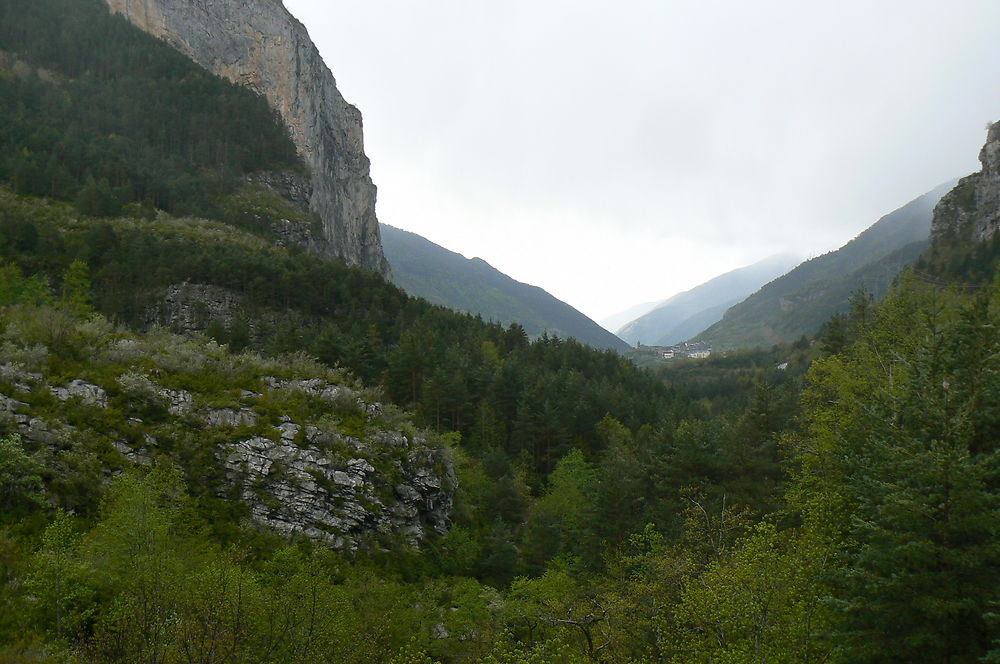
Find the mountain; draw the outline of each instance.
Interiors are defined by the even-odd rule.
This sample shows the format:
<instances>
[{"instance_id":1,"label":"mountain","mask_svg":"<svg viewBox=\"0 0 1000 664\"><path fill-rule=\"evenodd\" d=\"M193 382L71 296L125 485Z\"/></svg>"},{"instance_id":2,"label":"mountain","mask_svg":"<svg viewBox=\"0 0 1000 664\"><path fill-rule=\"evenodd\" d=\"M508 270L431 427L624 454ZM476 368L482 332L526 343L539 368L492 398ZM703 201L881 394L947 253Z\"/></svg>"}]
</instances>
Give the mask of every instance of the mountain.
<instances>
[{"instance_id":1,"label":"mountain","mask_svg":"<svg viewBox=\"0 0 1000 664\"><path fill-rule=\"evenodd\" d=\"M1000 254L1000 182L1000 124L991 124L988 130L987 140L980 152L981 171L964 178L941 200L935 209L931 229L930 247L917 263L917 270L931 277L974 285L988 284L996 272L997 259Z\"/></svg>"},{"instance_id":2,"label":"mountain","mask_svg":"<svg viewBox=\"0 0 1000 664\"><path fill-rule=\"evenodd\" d=\"M654 301L637 304L617 313L602 319L598 323L606 329L612 332L616 331L629 322L647 313L662 303L662 301Z\"/></svg>"},{"instance_id":3,"label":"mountain","mask_svg":"<svg viewBox=\"0 0 1000 664\"><path fill-rule=\"evenodd\" d=\"M382 224L381 231L384 249L392 269L394 282L407 292L436 304L478 315L505 324L518 322L529 336L538 337L544 332L564 338L571 337L594 347L621 350L628 349L627 344L569 305L559 300L540 288L516 281L478 258L467 259L416 234Z\"/></svg>"},{"instance_id":4,"label":"mountain","mask_svg":"<svg viewBox=\"0 0 1000 664\"><path fill-rule=\"evenodd\" d=\"M217 75L247 87L265 97L284 122L310 173L308 198L311 210L319 215L322 225L321 253L343 257L350 264L356 264L388 276L389 266L382 252L375 209L375 187L369 175L369 160L363 150L362 116L357 108L347 103L337 88L335 80L304 27L276 0L105 0L108 7L151 35L158 37Z\"/></svg>"},{"instance_id":5,"label":"mountain","mask_svg":"<svg viewBox=\"0 0 1000 664\"><path fill-rule=\"evenodd\" d=\"M727 309L745 298L770 280L784 273L799 262L800 258L787 254L771 256L759 262L721 275L692 289L675 295L663 302L654 309L623 326L616 334L634 346L641 342L647 345L670 345L689 339L719 320Z\"/></svg>"},{"instance_id":6,"label":"mountain","mask_svg":"<svg viewBox=\"0 0 1000 664\"><path fill-rule=\"evenodd\" d=\"M941 185L887 215L839 249L807 261L729 309L721 320L697 336L697 340L711 343L716 348L727 349L769 346L776 343L792 341L805 334L814 334L833 314L846 311L851 293L863 287L877 298L882 296L902 269L916 260L927 246L934 206L956 183L952 181Z\"/></svg>"}]
</instances>

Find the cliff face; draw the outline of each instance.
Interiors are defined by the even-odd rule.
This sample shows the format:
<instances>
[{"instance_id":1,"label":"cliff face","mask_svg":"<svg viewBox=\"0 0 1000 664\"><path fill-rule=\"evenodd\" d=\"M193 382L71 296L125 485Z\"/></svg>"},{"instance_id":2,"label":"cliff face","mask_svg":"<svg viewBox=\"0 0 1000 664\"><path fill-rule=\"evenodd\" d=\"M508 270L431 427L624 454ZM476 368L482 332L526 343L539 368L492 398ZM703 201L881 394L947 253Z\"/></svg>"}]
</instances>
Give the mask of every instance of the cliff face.
<instances>
[{"instance_id":1,"label":"cliff face","mask_svg":"<svg viewBox=\"0 0 1000 664\"><path fill-rule=\"evenodd\" d=\"M312 172L310 207L322 218L325 244L321 251L388 276L391 270L383 254L375 211L376 189L369 175L369 161L364 153L361 113L345 101L336 87L335 80L303 26L276 0L105 0L112 11L122 14L143 31L161 38L214 73L261 93L282 117L297 148Z\"/></svg>"},{"instance_id":2,"label":"cliff face","mask_svg":"<svg viewBox=\"0 0 1000 664\"><path fill-rule=\"evenodd\" d=\"M961 180L956 187L943 198L935 209L931 231L932 249L951 238L973 243L982 242L993 237L1000 225L1000 122L990 126L985 144L979 154L982 170Z\"/></svg>"}]
</instances>

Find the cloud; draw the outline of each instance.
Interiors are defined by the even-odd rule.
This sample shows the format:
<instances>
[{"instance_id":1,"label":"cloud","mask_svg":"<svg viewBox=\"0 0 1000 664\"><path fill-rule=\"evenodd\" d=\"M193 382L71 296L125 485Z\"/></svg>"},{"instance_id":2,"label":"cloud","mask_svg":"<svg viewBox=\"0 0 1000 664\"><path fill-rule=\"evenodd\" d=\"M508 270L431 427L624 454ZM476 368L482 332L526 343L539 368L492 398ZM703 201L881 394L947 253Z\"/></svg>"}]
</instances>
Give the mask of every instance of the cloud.
<instances>
[{"instance_id":1,"label":"cloud","mask_svg":"<svg viewBox=\"0 0 1000 664\"><path fill-rule=\"evenodd\" d=\"M886 213L948 179L974 170L985 121L1000 117L1000 88L991 83L1000 67L1000 42L993 33L1000 20L1000 2L975 0L947 5L922 0L842 3L673 1L609 3L511 0L505 3L286 0L286 6L306 24L338 79L342 92L362 109L382 221L423 234L451 249L477 255L555 292L573 293L571 303L594 316L607 306L620 309L643 299L663 299L711 266L721 272L785 249L817 254L836 247ZM585 269L599 258L608 265L601 282L574 290L571 281L594 282ZM661 257L661 272L638 268Z\"/></svg>"}]
</instances>

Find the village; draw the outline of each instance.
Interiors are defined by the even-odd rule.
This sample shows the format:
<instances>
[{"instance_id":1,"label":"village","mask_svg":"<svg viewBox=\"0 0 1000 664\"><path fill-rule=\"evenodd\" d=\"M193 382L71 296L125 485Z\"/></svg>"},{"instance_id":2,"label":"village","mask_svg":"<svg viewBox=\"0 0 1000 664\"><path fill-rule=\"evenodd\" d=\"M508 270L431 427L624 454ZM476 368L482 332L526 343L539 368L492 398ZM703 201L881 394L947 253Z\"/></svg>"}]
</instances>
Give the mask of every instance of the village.
<instances>
[{"instance_id":1,"label":"village","mask_svg":"<svg viewBox=\"0 0 1000 664\"><path fill-rule=\"evenodd\" d=\"M662 360L683 359L701 359L709 357L712 352L711 346L704 342L684 342L670 346L647 346L639 342L634 351L636 355L651 357Z\"/></svg>"}]
</instances>

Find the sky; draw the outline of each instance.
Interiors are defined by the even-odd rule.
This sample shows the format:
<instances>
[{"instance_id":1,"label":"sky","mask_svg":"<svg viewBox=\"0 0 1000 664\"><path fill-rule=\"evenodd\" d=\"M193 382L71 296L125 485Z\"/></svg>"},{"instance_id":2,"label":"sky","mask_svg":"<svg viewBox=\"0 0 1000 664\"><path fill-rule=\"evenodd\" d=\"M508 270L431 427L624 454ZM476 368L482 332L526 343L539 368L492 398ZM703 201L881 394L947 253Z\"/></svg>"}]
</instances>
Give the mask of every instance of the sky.
<instances>
[{"instance_id":1,"label":"sky","mask_svg":"<svg viewBox=\"0 0 1000 664\"><path fill-rule=\"evenodd\" d=\"M784 251L812 257L841 246L882 216L945 181L976 171L987 122L1000 119L1000 4L997 0L821 2L680 0L599 2L588 0L283 0L286 7L307 27L347 100L361 109L380 221L416 233L467 257L479 257L517 280L537 285L597 320L641 302L661 300L722 273Z\"/></svg>"}]
</instances>

